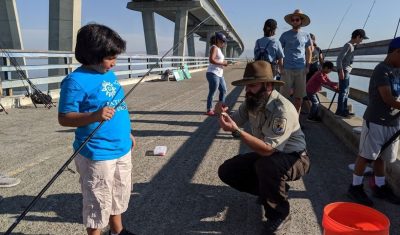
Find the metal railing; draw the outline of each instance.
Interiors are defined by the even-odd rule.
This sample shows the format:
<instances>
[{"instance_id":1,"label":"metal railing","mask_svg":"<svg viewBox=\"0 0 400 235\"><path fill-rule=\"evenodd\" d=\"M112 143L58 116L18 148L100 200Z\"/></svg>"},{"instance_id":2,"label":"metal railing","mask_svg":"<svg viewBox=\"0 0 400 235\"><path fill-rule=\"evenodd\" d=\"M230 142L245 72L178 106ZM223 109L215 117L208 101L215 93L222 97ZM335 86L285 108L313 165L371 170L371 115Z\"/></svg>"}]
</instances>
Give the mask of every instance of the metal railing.
<instances>
[{"instance_id":1,"label":"metal railing","mask_svg":"<svg viewBox=\"0 0 400 235\"><path fill-rule=\"evenodd\" d=\"M10 59L8 55L17 59L24 58L27 65L20 65L20 68L29 74L28 78L36 85L41 85L45 86L51 84L60 83L65 75L81 65L74 60L74 52L52 51L41 51L9 50L7 55L0 52L0 56L3 62L0 68L0 75L2 79L1 85L4 90L3 94L6 96L12 95L14 90L19 90L28 84L22 81L15 72L16 68L10 64ZM185 65L191 70L204 68L208 66L209 62L208 57L181 57L175 56L165 57L160 62L161 56L137 55L120 55L114 69L116 74L120 80L125 79L139 78L145 74L151 66L156 66L152 71L153 74L160 74L167 70L172 70L180 68ZM60 58L65 64L49 64L49 58ZM52 76L48 76L51 70L58 71L60 75ZM240 60L237 58L227 58L225 59L233 63Z\"/></svg>"}]
</instances>

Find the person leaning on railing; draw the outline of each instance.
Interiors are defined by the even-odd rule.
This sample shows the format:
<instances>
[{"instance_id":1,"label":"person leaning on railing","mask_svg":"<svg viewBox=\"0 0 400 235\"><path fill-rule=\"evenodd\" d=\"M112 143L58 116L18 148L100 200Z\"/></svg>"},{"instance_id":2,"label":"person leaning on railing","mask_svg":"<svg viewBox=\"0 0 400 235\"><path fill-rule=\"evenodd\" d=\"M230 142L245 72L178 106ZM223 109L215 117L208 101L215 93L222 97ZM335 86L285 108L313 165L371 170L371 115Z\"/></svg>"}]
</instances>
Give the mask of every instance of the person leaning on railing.
<instances>
[{"instance_id":1,"label":"person leaning on railing","mask_svg":"<svg viewBox=\"0 0 400 235\"><path fill-rule=\"evenodd\" d=\"M355 46L361 43L365 39L370 39L366 35L365 31L362 29L357 29L352 32L351 40L344 45L341 50L337 58L336 63L339 80L339 88L337 105L337 109L335 113L336 116L346 118L354 115L354 113L350 113L347 105L349 92L350 78L350 73L352 69L352 62L353 64Z\"/></svg>"}]
</instances>

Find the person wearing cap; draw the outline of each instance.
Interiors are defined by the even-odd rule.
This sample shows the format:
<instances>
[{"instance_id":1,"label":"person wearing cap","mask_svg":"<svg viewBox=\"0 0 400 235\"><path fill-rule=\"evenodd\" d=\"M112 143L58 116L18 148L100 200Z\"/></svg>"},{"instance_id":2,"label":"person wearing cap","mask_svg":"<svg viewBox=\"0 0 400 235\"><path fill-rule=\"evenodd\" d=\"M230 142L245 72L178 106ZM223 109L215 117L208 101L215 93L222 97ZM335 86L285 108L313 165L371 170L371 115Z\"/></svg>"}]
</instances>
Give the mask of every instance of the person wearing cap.
<instances>
[{"instance_id":1,"label":"person wearing cap","mask_svg":"<svg viewBox=\"0 0 400 235\"><path fill-rule=\"evenodd\" d=\"M274 80L271 65L264 61L259 60L247 64L244 74L243 79L232 82L233 86L245 86L246 93L244 102L240 105L239 109L230 116L226 113L229 109L221 104L216 104L216 111L221 114L219 118L220 127L225 131L231 132L233 136L244 142L252 151L248 153L238 155L225 161L219 168L218 173L220 179L225 183L238 190L258 196L265 210L265 215L268 220L265 228L271 233L282 231L290 225L290 206L288 200L288 193L289 185L285 182L297 180L309 171L310 161L306 149L305 137L300 127L297 112L291 102L274 89L274 86L280 86L284 84L281 80ZM247 121L250 125L251 133L240 129Z\"/></svg>"},{"instance_id":2,"label":"person wearing cap","mask_svg":"<svg viewBox=\"0 0 400 235\"><path fill-rule=\"evenodd\" d=\"M283 63L284 53L280 41L274 38L275 32L277 28L277 22L273 19L266 19L263 29L264 33L264 37L261 38L256 41L254 51L254 60L264 60L271 63L275 77L283 68Z\"/></svg>"},{"instance_id":3,"label":"person wearing cap","mask_svg":"<svg viewBox=\"0 0 400 235\"><path fill-rule=\"evenodd\" d=\"M217 89L219 90L219 102L225 102L226 93L227 93L226 83L223 76L223 67L228 65L227 61L224 60L224 56L222 52L221 48L223 48L227 40L225 35L223 33L217 32L210 39L210 46L209 65L206 73L206 77L209 84L209 91L207 99L207 108L206 115L213 116L215 115L214 110L212 110L212 103L214 95Z\"/></svg>"},{"instance_id":4,"label":"person wearing cap","mask_svg":"<svg viewBox=\"0 0 400 235\"><path fill-rule=\"evenodd\" d=\"M365 31L362 29L357 29L353 31L351 36L351 40L344 45L341 50L336 60L336 66L338 74L339 80L339 88L337 105L337 109L335 115L339 117L347 118L355 114L349 112L347 103L348 103L349 88L350 80L350 73L352 69L352 62L353 64L355 46L361 43L365 39L370 39L366 35Z\"/></svg>"},{"instance_id":5,"label":"person wearing cap","mask_svg":"<svg viewBox=\"0 0 400 235\"><path fill-rule=\"evenodd\" d=\"M287 99L293 94L294 101L294 105L298 113L300 113L303 99L306 95L306 75L311 62L312 48L312 42L309 33L302 31L301 28L310 24L310 18L305 14L301 12L301 10L297 9L291 14L286 15L284 18L286 22L292 26L292 29L283 33L279 39L284 50L285 57L283 63L283 70L281 74L282 80L285 84L280 91Z\"/></svg>"},{"instance_id":6,"label":"person wearing cap","mask_svg":"<svg viewBox=\"0 0 400 235\"><path fill-rule=\"evenodd\" d=\"M400 204L400 199L393 192L391 188L385 181L385 163L392 163L396 161L398 151L399 141L391 139L400 129L400 36L391 41L385 60L377 65L372 74L369 84L369 102L364 114L359 146L359 154L356 159L355 168L353 174L353 181L348 190L347 195L353 200L357 202L368 206L372 206L373 202L366 194L363 188L363 175L368 163L373 162L374 176L374 183L372 189L372 195L377 198L383 199L391 203Z\"/></svg>"}]
</instances>

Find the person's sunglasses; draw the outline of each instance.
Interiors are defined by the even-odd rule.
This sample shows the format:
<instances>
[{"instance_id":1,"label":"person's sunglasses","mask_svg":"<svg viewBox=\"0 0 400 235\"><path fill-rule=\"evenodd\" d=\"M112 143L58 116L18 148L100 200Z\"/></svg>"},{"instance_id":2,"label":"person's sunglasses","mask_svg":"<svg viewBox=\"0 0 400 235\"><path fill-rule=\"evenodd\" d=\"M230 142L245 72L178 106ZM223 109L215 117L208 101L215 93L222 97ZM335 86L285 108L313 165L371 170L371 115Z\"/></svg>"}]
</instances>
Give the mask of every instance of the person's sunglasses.
<instances>
[{"instance_id":1,"label":"person's sunglasses","mask_svg":"<svg viewBox=\"0 0 400 235\"><path fill-rule=\"evenodd\" d=\"M293 22L300 22L302 20L299 18L294 18L290 20Z\"/></svg>"}]
</instances>

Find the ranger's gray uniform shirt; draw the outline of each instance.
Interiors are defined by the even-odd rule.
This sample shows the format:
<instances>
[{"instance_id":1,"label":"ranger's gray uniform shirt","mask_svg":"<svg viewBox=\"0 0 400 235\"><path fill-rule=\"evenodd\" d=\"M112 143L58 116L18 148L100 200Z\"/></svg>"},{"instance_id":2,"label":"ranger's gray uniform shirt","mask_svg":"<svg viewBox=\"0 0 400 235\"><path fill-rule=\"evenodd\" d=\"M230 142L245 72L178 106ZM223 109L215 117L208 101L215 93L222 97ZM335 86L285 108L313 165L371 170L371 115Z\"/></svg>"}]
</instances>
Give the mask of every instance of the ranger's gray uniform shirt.
<instances>
[{"instance_id":1,"label":"ranger's gray uniform shirt","mask_svg":"<svg viewBox=\"0 0 400 235\"><path fill-rule=\"evenodd\" d=\"M232 116L232 119L236 122L238 126L243 126L248 120L250 124L252 135L263 141L277 150L286 153L299 152L305 150L306 148L305 136L301 130L298 118L298 114L292 103L275 90L273 90L265 105L257 110L252 112L248 110L245 101Z\"/></svg>"}]
</instances>

